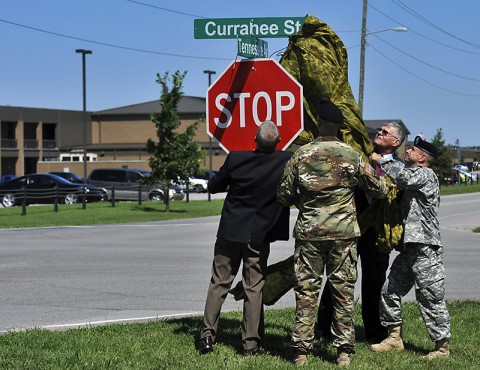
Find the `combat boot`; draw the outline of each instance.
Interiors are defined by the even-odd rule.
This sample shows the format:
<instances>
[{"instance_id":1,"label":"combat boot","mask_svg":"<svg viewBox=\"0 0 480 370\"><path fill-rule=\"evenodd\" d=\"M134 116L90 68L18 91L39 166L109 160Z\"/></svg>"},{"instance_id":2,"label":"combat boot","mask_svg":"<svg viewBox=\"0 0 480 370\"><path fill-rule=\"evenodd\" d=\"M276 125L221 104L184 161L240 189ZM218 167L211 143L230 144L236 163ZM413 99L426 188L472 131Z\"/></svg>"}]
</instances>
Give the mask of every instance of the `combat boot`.
<instances>
[{"instance_id":1,"label":"combat boot","mask_svg":"<svg viewBox=\"0 0 480 370\"><path fill-rule=\"evenodd\" d=\"M381 342L380 343L371 345L371 350L375 352L399 351L404 350L404 346L403 341L401 337L401 326L401 325L388 327L388 337Z\"/></svg>"},{"instance_id":2,"label":"combat boot","mask_svg":"<svg viewBox=\"0 0 480 370\"><path fill-rule=\"evenodd\" d=\"M293 361L296 366L302 366L306 365L308 361L307 357L307 353L303 350L296 350L294 356L294 361Z\"/></svg>"},{"instance_id":3,"label":"combat boot","mask_svg":"<svg viewBox=\"0 0 480 370\"><path fill-rule=\"evenodd\" d=\"M343 351L344 350L338 350L337 353L338 354L337 361L337 365L340 367L348 367L350 363L350 358L348 353Z\"/></svg>"},{"instance_id":4,"label":"combat boot","mask_svg":"<svg viewBox=\"0 0 480 370\"><path fill-rule=\"evenodd\" d=\"M431 359L439 357L444 357L449 356L449 344L448 339L443 339L445 340L437 341L436 344L436 348L434 351L430 352L425 356L422 357L429 359Z\"/></svg>"}]
</instances>

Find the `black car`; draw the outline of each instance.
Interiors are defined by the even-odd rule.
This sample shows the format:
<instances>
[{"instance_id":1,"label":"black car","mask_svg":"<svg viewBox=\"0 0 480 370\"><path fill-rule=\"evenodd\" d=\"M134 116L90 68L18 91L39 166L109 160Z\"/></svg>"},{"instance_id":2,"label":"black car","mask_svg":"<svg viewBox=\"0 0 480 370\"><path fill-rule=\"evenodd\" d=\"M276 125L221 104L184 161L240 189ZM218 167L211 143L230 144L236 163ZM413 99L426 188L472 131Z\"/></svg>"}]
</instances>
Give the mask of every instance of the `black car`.
<instances>
[{"instance_id":1,"label":"black car","mask_svg":"<svg viewBox=\"0 0 480 370\"><path fill-rule=\"evenodd\" d=\"M85 192L87 202L99 201L104 199L104 194L99 188L92 185L86 185L73 183L59 176L51 174L31 174L16 178L6 183L0 185L0 198L4 207L10 207L21 204L24 196L27 204L31 204L54 203L56 197L59 202L67 204L74 204L82 201L82 198Z\"/></svg>"},{"instance_id":2,"label":"black car","mask_svg":"<svg viewBox=\"0 0 480 370\"><path fill-rule=\"evenodd\" d=\"M4 183L16 178L18 176L12 175L3 175L0 180L0 183Z\"/></svg>"},{"instance_id":3,"label":"black car","mask_svg":"<svg viewBox=\"0 0 480 370\"><path fill-rule=\"evenodd\" d=\"M59 172L49 172L49 174L53 174L62 177L67 180L74 183L78 183L80 184L84 183L84 179L78 176L76 173L72 172L63 172L57 171Z\"/></svg>"}]
</instances>

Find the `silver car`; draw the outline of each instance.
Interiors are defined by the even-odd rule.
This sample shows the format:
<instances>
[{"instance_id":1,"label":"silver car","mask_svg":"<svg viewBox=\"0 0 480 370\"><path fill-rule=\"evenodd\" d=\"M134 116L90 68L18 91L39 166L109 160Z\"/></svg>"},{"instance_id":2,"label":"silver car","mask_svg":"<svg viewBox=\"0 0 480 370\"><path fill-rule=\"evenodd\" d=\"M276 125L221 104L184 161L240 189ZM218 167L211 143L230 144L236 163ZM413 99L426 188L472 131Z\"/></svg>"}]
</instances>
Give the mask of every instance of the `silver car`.
<instances>
[{"instance_id":1,"label":"silver car","mask_svg":"<svg viewBox=\"0 0 480 370\"><path fill-rule=\"evenodd\" d=\"M141 179L151 175L149 171L139 169L119 168L102 168L92 170L87 180L87 183L105 189L107 196L107 200L111 199L113 191L116 200L138 200L140 192L142 200L164 201L165 197L163 187L159 185L150 186L148 185L141 185ZM183 200L185 195L181 188L171 184L169 191L169 198L172 200Z\"/></svg>"}]
</instances>

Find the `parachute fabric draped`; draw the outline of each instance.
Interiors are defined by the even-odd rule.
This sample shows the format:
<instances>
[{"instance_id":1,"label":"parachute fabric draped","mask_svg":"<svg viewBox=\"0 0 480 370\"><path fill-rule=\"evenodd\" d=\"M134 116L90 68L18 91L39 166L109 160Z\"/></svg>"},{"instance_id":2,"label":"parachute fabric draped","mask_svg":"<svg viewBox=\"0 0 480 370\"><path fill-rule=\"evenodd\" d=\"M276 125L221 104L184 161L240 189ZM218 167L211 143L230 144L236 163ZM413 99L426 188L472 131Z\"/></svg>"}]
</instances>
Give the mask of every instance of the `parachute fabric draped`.
<instances>
[{"instance_id":1,"label":"parachute fabric draped","mask_svg":"<svg viewBox=\"0 0 480 370\"><path fill-rule=\"evenodd\" d=\"M315 139L318 135L316 124L317 104L320 99L329 99L341 109L345 119L344 125L341 129L340 139L368 157L373 151L373 147L362 119L360 110L354 98L348 79L348 57L346 49L342 41L326 23L308 14L300 31L289 39L289 43L280 61L281 65L303 86L305 115L304 116L304 131L293 144L303 145Z\"/></svg>"}]
</instances>

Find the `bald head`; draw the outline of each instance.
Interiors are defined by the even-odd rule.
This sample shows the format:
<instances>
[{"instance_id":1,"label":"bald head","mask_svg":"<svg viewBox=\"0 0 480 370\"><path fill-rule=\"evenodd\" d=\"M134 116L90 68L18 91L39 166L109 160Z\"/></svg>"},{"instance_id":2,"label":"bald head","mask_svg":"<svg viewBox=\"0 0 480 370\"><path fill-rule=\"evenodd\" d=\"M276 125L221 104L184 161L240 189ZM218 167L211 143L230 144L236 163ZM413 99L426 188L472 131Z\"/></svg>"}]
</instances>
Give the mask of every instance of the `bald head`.
<instances>
[{"instance_id":1,"label":"bald head","mask_svg":"<svg viewBox=\"0 0 480 370\"><path fill-rule=\"evenodd\" d=\"M274 151L277 145L280 140L280 136L279 131L276 125L271 121L264 121L259 127L255 138L256 144L256 149L264 151Z\"/></svg>"}]
</instances>

